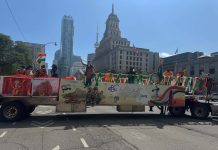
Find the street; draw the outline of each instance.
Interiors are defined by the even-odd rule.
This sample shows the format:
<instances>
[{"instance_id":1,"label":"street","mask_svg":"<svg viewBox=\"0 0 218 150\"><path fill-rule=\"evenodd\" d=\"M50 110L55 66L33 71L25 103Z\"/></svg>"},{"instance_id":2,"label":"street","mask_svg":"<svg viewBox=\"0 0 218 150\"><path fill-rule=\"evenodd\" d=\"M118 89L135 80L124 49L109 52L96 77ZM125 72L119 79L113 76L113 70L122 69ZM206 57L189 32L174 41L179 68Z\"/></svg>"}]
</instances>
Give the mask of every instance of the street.
<instances>
[{"instance_id":1,"label":"street","mask_svg":"<svg viewBox=\"0 0 218 150\"><path fill-rule=\"evenodd\" d=\"M39 106L28 118L22 121L9 123L7 122L0 122L0 150L79 150L83 149L98 150L177 150L213 150L218 149L218 117L211 117L206 120L193 119L188 115L180 118L176 118L169 115L161 116L156 108L154 112L148 112L148 110L144 113L117 113L115 107L109 106L99 106L88 108L86 113L68 114L63 113L59 114L55 113L55 107L49 106Z\"/></svg>"}]
</instances>

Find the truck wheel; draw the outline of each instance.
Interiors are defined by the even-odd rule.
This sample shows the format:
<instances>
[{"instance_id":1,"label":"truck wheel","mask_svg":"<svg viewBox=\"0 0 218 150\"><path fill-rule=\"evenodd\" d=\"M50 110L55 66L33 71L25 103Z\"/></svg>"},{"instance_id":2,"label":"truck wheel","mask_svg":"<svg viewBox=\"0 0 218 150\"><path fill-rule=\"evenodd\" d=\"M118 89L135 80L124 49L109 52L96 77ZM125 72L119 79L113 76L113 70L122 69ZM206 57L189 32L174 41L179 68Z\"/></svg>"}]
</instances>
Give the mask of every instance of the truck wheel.
<instances>
[{"instance_id":1,"label":"truck wheel","mask_svg":"<svg viewBox=\"0 0 218 150\"><path fill-rule=\"evenodd\" d=\"M29 114L33 112L35 110L36 106L32 105L28 106L26 106L26 113Z\"/></svg>"},{"instance_id":2,"label":"truck wheel","mask_svg":"<svg viewBox=\"0 0 218 150\"><path fill-rule=\"evenodd\" d=\"M24 109L25 109L23 105L17 102L11 102L3 104L0 110L0 115L3 120L8 121L17 121L21 119L22 119L24 113Z\"/></svg>"},{"instance_id":3,"label":"truck wheel","mask_svg":"<svg viewBox=\"0 0 218 150\"><path fill-rule=\"evenodd\" d=\"M210 115L209 114L210 111L208 106L204 104L196 104L192 106L191 109L191 115L196 118L202 118L200 119L206 118Z\"/></svg>"},{"instance_id":4,"label":"truck wheel","mask_svg":"<svg viewBox=\"0 0 218 150\"><path fill-rule=\"evenodd\" d=\"M169 111L171 115L176 116L181 116L185 114L185 107L169 107Z\"/></svg>"}]
</instances>

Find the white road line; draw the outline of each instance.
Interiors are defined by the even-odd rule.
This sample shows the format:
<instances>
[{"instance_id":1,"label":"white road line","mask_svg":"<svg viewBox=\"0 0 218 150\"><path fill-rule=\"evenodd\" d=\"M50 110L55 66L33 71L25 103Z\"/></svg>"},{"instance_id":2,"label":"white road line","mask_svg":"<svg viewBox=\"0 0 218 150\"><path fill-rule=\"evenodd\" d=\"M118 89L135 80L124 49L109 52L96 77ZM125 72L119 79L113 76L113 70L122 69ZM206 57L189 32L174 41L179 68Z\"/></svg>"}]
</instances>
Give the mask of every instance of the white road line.
<instances>
[{"instance_id":1,"label":"white road line","mask_svg":"<svg viewBox=\"0 0 218 150\"><path fill-rule=\"evenodd\" d=\"M51 150L59 150L60 148L60 146L58 145Z\"/></svg>"},{"instance_id":2,"label":"white road line","mask_svg":"<svg viewBox=\"0 0 218 150\"><path fill-rule=\"evenodd\" d=\"M12 125L16 125L16 122L13 122Z\"/></svg>"},{"instance_id":3,"label":"white road line","mask_svg":"<svg viewBox=\"0 0 218 150\"><path fill-rule=\"evenodd\" d=\"M84 138L80 138L81 141L84 147L87 148L89 147Z\"/></svg>"},{"instance_id":4,"label":"white road line","mask_svg":"<svg viewBox=\"0 0 218 150\"><path fill-rule=\"evenodd\" d=\"M7 131L4 131L0 136L0 138L3 138L7 133Z\"/></svg>"}]
</instances>

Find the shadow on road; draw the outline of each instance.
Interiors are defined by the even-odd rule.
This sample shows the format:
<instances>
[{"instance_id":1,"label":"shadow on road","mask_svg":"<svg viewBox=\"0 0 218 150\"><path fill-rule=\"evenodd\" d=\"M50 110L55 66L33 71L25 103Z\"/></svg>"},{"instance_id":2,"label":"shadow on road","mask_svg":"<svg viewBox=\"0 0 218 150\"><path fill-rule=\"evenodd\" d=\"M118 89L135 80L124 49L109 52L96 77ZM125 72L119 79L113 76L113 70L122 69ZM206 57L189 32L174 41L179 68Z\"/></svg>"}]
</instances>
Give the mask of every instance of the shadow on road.
<instances>
[{"instance_id":1,"label":"shadow on road","mask_svg":"<svg viewBox=\"0 0 218 150\"><path fill-rule=\"evenodd\" d=\"M63 126L65 130L72 129L72 125L77 128L82 127L95 127L116 126L153 126L161 129L162 128L167 125L168 126L173 125L171 126L178 125L212 125L210 126L218 125L218 122L210 118L204 120L191 118L190 116L176 117L170 116L170 115L148 114L141 114L133 113L135 114L126 113L128 114L123 113L121 114L83 114L57 115L53 115L45 116L47 115L39 116L31 116L23 120L16 123L16 127L17 128L31 128L35 127L30 124L33 122L38 122L42 123L46 122L51 121L54 123L48 126L51 127L56 127ZM1 120L0 124L0 128L15 128L12 124L13 123L6 122L2 122Z\"/></svg>"}]
</instances>

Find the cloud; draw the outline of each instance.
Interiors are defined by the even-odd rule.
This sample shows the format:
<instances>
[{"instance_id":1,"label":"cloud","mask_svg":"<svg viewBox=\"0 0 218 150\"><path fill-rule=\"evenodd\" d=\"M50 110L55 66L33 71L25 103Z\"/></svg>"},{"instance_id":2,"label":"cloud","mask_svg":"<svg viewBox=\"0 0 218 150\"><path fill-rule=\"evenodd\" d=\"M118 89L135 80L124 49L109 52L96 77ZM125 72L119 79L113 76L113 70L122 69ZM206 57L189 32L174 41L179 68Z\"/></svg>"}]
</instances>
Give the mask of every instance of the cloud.
<instances>
[{"instance_id":1,"label":"cloud","mask_svg":"<svg viewBox=\"0 0 218 150\"><path fill-rule=\"evenodd\" d=\"M163 52L162 52L160 54L159 52L159 56L162 58L168 57L173 55L171 55L171 54Z\"/></svg>"}]
</instances>

